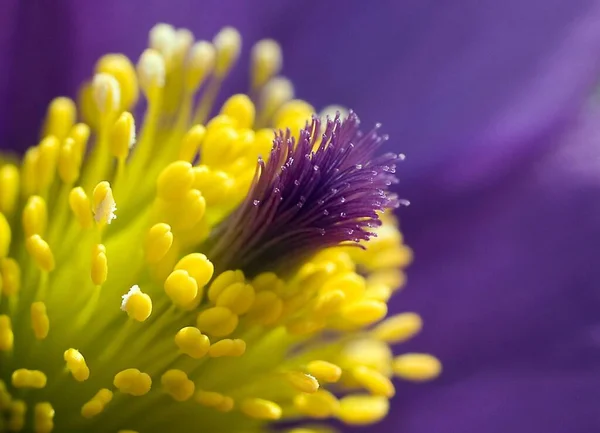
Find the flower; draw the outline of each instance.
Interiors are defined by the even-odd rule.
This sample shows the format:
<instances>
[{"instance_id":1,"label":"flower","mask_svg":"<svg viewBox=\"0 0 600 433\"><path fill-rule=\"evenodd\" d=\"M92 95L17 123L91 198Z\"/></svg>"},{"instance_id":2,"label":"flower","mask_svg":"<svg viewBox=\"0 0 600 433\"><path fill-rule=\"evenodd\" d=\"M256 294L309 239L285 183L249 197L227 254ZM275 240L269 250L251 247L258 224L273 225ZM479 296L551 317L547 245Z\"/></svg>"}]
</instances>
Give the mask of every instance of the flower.
<instances>
[{"instance_id":1,"label":"flower","mask_svg":"<svg viewBox=\"0 0 600 433\"><path fill-rule=\"evenodd\" d=\"M282 62L280 45L271 40L259 41L252 49L250 93L230 96L215 117L209 117L220 87L240 54L241 36L232 27L223 28L211 42L195 41L191 32L160 23L149 32L150 47L143 52L135 66L122 54L107 54L98 60L93 77L82 88L78 108L70 98L58 97L49 104L40 143L26 150L21 167L7 159L0 168L0 269L3 299L0 321L0 355L3 361L0 403L8 430L61 431L139 431L186 430L200 424L213 431L261 430L277 420L313 421L336 418L349 425L371 424L384 418L395 391L391 375L419 382L437 377L442 366L429 354L409 353L393 358L389 345L407 340L421 329L421 318L413 312L387 317L387 302L404 280L402 270L412 259L390 211L402 202L389 189L395 181L395 164L404 158L395 154L373 155L387 138L375 128L367 133L360 132L357 114L318 115L306 101L294 99L291 84L278 75ZM148 103L141 127L133 114L140 92Z\"/></svg>"}]
</instances>

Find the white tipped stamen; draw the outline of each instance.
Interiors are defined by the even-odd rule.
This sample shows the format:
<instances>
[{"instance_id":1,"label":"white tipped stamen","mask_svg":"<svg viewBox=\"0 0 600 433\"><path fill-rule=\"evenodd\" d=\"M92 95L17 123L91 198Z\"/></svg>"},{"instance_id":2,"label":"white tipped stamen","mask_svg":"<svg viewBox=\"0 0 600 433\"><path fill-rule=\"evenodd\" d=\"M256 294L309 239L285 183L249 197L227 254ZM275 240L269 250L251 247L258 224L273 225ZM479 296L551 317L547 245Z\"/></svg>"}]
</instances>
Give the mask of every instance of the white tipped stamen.
<instances>
[{"instance_id":1,"label":"white tipped stamen","mask_svg":"<svg viewBox=\"0 0 600 433\"><path fill-rule=\"evenodd\" d=\"M100 112L105 113L119 110L120 100L121 93L119 84L115 77L106 73L99 73L94 76L92 84L94 101Z\"/></svg>"},{"instance_id":2,"label":"white tipped stamen","mask_svg":"<svg viewBox=\"0 0 600 433\"><path fill-rule=\"evenodd\" d=\"M122 295L122 301L120 309L123 311L127 311L127 304L129 300L133 295L137 293L141 293L140 287L137 285L133 285L126 294Z\"/></svg>"},{"instance_id":3,"label":"white tipped stamen","mask_svg":"<svg viewBox=\"0 0 600 433\"><path fill-rule=\"evenodd\" d=\"M154 87L162 88L165 84L166 69L165 65L165 61L158 51L151 49L147 49L142 54L139 60L137 67L140 84L141 87L146 91Z\"/></svg>"},{"instance_id":4,"label":"white tipped stamen","mask_svg":"<svg viewBox=\"0 0 600 433\"><path fill-rule=\"evenodd\" d=\"M149 46L161 54L167 63L169 62L175 52L177 44L177 34L174 28L170 25L163 23L159 23L152 28L149 34Z\"/></svg>"}]
</instances>

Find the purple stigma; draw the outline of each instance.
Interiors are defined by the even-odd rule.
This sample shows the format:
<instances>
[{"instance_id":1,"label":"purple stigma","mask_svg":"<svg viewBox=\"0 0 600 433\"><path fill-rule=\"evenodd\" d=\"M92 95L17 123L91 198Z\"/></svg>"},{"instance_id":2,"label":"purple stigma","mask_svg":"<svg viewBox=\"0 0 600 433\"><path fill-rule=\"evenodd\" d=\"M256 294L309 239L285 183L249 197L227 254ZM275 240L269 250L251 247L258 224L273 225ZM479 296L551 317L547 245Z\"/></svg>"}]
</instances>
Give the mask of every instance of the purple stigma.
<instances>
[{"instance_id":1,"label":"purple stigma","mask_svg":"<svg viewBox=\"0 0 600 433\"><path fill-rule=\"evenodd\" d=\"M373 236L372 228L382 224L378 216L384 209L397 207L400 201L388 188L397 182L394 165L403 157L390 153L374 158L375 152L388 136L378 134L379 125L364 135L359 129L359 118L351 111L343 121L338 114L333 120L328 118L325 126L317 116L300 132L297 144L289 131L277 131L268 163L259 158L256 174L247 198L222 226L214 240L211 259L228 269L241 269L251 275L268 270L293 270L303 260L315 254L324 248L367 240Z\"/></svg>"}]
</instances>

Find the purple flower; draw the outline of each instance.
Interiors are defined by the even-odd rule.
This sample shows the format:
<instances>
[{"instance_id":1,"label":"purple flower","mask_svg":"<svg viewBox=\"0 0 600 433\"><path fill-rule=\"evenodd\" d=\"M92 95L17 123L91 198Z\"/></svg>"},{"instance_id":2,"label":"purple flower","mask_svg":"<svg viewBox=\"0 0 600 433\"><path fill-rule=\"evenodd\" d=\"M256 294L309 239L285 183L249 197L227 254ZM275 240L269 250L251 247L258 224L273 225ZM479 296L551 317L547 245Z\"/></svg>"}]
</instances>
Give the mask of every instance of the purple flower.
<instances>
[{"instance_id":1,"label":"purple flower","mask_svg":"<svg viewBox=\"0 0 600 433\"><path fill-rule=\"evenodd\" d=\"M597 109L583 106L600 73L600 5L594 0L511 1L503 2L384 1L369 6L361 2L261 2L260 7L250 3L182 2L177 7L161 2L130 3L106 2L91 6L9 1L0 21L0 52L9 71L0 76L0 145L21 149L34 143L47 101L58 94L74 94L77 83L87 76L96 58L108 51L122 51L135 57L144 46L145 32L158 20L189 27L198 35L209 37L224 24L234 24L250 42L269 35L281 42L286 54L285 72L293 79L298 95L320 107L335 101L357 110L367 125L380 121L392 139L388 148L407 154L397 191L414 204L401 214L403 231L416 256L405 291L392 299L396 311L414 310L422 314L426 328L409 349L430 351L440 356L446 368L441 378L431 384L401 387L381 431L424 432L595 432L600 424L595 404L600 398L598 324L599 300L597 262L592 250L598 242ZM243 79L234 75L230 87L241 91Z\"/></svg>"}]
</instances>

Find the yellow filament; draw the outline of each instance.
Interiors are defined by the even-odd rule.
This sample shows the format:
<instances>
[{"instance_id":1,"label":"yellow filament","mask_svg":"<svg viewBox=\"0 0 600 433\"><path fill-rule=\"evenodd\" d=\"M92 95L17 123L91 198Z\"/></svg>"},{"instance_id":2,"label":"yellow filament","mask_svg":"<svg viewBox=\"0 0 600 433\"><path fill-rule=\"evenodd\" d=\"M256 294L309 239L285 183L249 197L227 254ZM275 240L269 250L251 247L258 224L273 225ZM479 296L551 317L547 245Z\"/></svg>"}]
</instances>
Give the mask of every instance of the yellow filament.
<instances>
[{"instance_id":1,"label":"yellow filament","mask_svg":"<svg viewBox=\"0 0 600 433\"><path fill-rule=\"evenodd\" d=\"M76 349L71 348L64 352L64 359L66 363L68 369L71 373L74 379L80 382L84 381L88 379L90 374L90 371L82 354Z\"/></svg>"},{"instance_id":2,"label":"yellow filament","mask_svg":"<svg viewBox=\"0 0 600 433\"><path fill-rule=\"evenodd\" d=\"M45 339L48 334L50 325L48 316L46 311L46 307L43 302L37 301L39 302L34 302L31 306L31 316L32 326L36 339L41 340Z\"/></svg>"}]
</instances>

